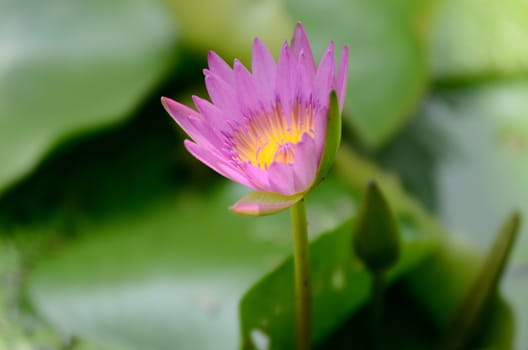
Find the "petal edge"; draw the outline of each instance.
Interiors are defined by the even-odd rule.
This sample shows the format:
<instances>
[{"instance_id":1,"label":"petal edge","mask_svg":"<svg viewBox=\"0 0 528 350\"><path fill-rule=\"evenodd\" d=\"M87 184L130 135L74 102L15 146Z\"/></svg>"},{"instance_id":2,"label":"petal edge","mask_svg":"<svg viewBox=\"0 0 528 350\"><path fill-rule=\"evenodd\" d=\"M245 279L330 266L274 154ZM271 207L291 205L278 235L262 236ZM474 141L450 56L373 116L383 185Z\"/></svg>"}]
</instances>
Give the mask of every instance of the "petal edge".
<instances>
[{"instance_id":1,"label":"petal edge","mask_svg":"<svg viewBox=\"0 0 528 350\"><path fill-rule=\"evenodd\" d=\"M289 196L282 195L277 193L269 192L262 192L254 191L242 198L229 208L231 211L237 214L252 216L260 216L273 214L289 208L303 198L305 194L301 193Z\"/></svg>"}]
</instances>

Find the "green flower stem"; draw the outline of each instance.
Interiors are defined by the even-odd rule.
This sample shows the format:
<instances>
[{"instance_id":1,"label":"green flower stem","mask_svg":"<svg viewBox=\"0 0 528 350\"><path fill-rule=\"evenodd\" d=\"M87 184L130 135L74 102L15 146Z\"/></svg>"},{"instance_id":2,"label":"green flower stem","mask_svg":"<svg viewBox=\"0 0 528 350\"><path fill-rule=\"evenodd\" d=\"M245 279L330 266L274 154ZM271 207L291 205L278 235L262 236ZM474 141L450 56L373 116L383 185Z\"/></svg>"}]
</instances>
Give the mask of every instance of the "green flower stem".
<instances>
[{"instance_id":1,"label":"green flower stem","mask_svg":"<svg viewBox=\"0 0 528 350\"><path fill-rule=\"evenodd\" d=\"M310 274L309 251L307 228L306 213L304 198L291 207L292 230L293 238L293 247L295 283L296 317L296 350L309 350L311 347L311 279Z\"/></svg>"},{"instance_id":2,"label":"green flower stem","mask_svg":"<svg viewBox=\"0 0 528 350\"><path fill-rule=\"evenodd\" d=\"M372 349L380 349L380 344L379 340L383 338L383 329L382 325L383 319L383 299L385 280L385 272L382 270L378 270L376 271L371 271L372 284L371 285L371 343Z\"/></svg>"}]
</instances>

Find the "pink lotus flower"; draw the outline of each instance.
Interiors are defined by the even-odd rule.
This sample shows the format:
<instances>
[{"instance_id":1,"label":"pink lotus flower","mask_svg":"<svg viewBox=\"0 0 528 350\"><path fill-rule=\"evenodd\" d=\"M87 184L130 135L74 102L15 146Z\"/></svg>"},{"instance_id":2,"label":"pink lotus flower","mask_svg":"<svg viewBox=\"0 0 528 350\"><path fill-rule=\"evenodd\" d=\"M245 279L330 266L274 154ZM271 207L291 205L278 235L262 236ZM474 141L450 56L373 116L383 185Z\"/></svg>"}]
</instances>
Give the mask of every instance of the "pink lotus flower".
<instances>
[{"instance_id":1,"label":"pink lotus flower","mask_svg":"<svg viewBox=\"0 0 528 350\"><path fill-rule=\"evenodd\" d=\"M161 101L168 112L193 141L184 140L185 147L192 155L218 173L255 191L237 202L231 209L238 213L252 215L270 214L289 207L304 197L309 190L318 183L328 170L340 143L341 115L347 79L348 57L348 48L344 47L337 71L335 73L334 44L330 43L317 68L304 27L298 23L290 46L285 41L276 64L269 51L259 39L254 40L252 55L252 73L236 59L232 68L213 52L208 55L209 69L204 70L206 87L213 103L193 95L196 111L164 96Z\"/></svg>"}]
</instances>

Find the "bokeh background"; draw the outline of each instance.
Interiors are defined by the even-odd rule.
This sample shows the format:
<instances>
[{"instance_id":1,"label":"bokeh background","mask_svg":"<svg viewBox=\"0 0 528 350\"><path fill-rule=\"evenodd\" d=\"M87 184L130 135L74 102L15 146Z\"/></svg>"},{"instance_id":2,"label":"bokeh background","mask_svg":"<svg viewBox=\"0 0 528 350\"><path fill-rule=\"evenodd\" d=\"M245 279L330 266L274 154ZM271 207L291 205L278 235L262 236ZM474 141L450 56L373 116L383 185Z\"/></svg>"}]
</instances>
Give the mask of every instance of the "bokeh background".
<instances>
[{"instance_id":1,"label":"bokeh background","mask_svg":"<svg viewBox=\"0 0 528 350\"><path fill-rule=\"evenodd\" d=\"M188 155L181 144L185 137L159 104L162 95L189 102L192 94L206 96L202 74L208 50L215 50L230 63L236 56L249 66L252 39L259 36L275 54L292 33L296 22L303 21L318 58L330 40L350 46L350 65L344 119L343 144L331 176L307 198L314 285L314 343L321 349L364 348L369 286L368 274L350 251L354 217L365 183L376 178L397 215L403 242L402 259L391 272L385 315L386 342L394 349L431 349L444 335L454 311L474 277L503 220L515 209L528 216L528 3L523 0L306 0L112 0L0 0L0 350L52 349L85 350L258 349L291 349L293 328L289 214L254 219L235 216L226 208L248 191L221 178ZM472 342L474 348L528 349L528 237L523 228L498 291Z\"/></svg>"}]
</instances>

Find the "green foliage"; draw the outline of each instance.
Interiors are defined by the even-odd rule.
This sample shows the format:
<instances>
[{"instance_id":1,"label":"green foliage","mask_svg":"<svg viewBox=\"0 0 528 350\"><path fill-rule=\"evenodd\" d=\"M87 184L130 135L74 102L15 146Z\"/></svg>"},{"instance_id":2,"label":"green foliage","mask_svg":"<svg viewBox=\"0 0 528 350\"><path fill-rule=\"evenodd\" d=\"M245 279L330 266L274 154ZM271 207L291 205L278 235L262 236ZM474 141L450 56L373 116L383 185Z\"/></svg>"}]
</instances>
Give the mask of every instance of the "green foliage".
<instances>
[{"instance_id":1,"label":"green foliage","mask_svg":"<svg viewBox=\"0 0 528 350\"><path fill-rule=\"evenodd\" d=\"M303 21L312 40L316 52L321 53L331 37L335 41L338 48L345 44L350 47L350 61L348 85L345 103L346 108L343 118L354 130L363 142L372 147L385 144L411 116L425 90L428 77L426 47L426 40L431 0L425 1L408 0L387 2L382 0L339 0L331 3L313 0L308 1L287 0L288 10L293 17Z\"/></svg>"},{"instance_id":2,"label":"green foliage","mask_svg":"<svg viewBox=\"0 0 528 350\"><path fill-rule=\"evenodd\" d=\"M517 74L526 74L528 67L528 47L526 40L528 33L528 4L522 0L508 0L504 1L484 0L445 0L439 2L437 10L435 24L432 31L431 60L432 69L435 76L441 80L465 80L493 76L508 76L513 77Z\"/></svg>"},{"instance_id":3,"label":"green foliage","mask_svg":"<svg viewBox=\"0 0 528 350\"><path fill-rule=\"evenodd\" d=\"M162 79L174 62L174 51L177 35L170 20L160 7L141 0L129 1L81 1L55 0L46 2L26 0L9 0L3 2L0 14L0 51L2 55L0 62L0 192L31 171L51 149L81 133L120 122L129 117L131 113Z\"/></svg>"},{"instance_id":4,"label":"green foliage","mask_svg":"<svg viewBox=\"0 0 528 350\"><path fill-rule=\"evenodd\" d=\"M184 152L181 138L159 103L159 95L189 97L202 82L206 50L214 49L228 60L240 56L248 64L252 37L259 36L276 52L291 35L295 22L302 20L318 55L333 38L338 48L346 44L351 48L348 89L343 117L343 144L330 175L307 198L314 291L314 341L321 349L364 348L369 276L351 251L351 235L366 183L374 179L381 189L401 234L401 258L389 274L385 315L387 343L396 348L430 349L446 332L457 308L476 276L499 222L514 209L528 216L528 82L522 77L526 71L526 5L519 0L497 1L336 0L328 2L290 0L262 2L240 0L212 1L124 1L8 0L0 3L0 349L132 350L265 348L290 349L293 337L293 302L290 231L287 214L252 219L232 215L227 207L248 192L225 182ZM490 297L490 308L470 343L476 348L528 348L528 226L522 228L497 295Z\"/></svg>"},{"instance_id":5,"label":"green foliage","mask_svg":"<svg viewBox=\"0 0 528 350\"><path fill-rule=\"evenodd\" d=\"M445 349L464 349L475 332L482 324L482 320L489 309L491 302L497 291L497 287L506 266L513 246L516 240L521 222L520 214L514 213L507 220L497 235L494 243L485 259L477 276L468 289L458 308L450 325L444 345Z\"/></svg>"}]
</instances>

